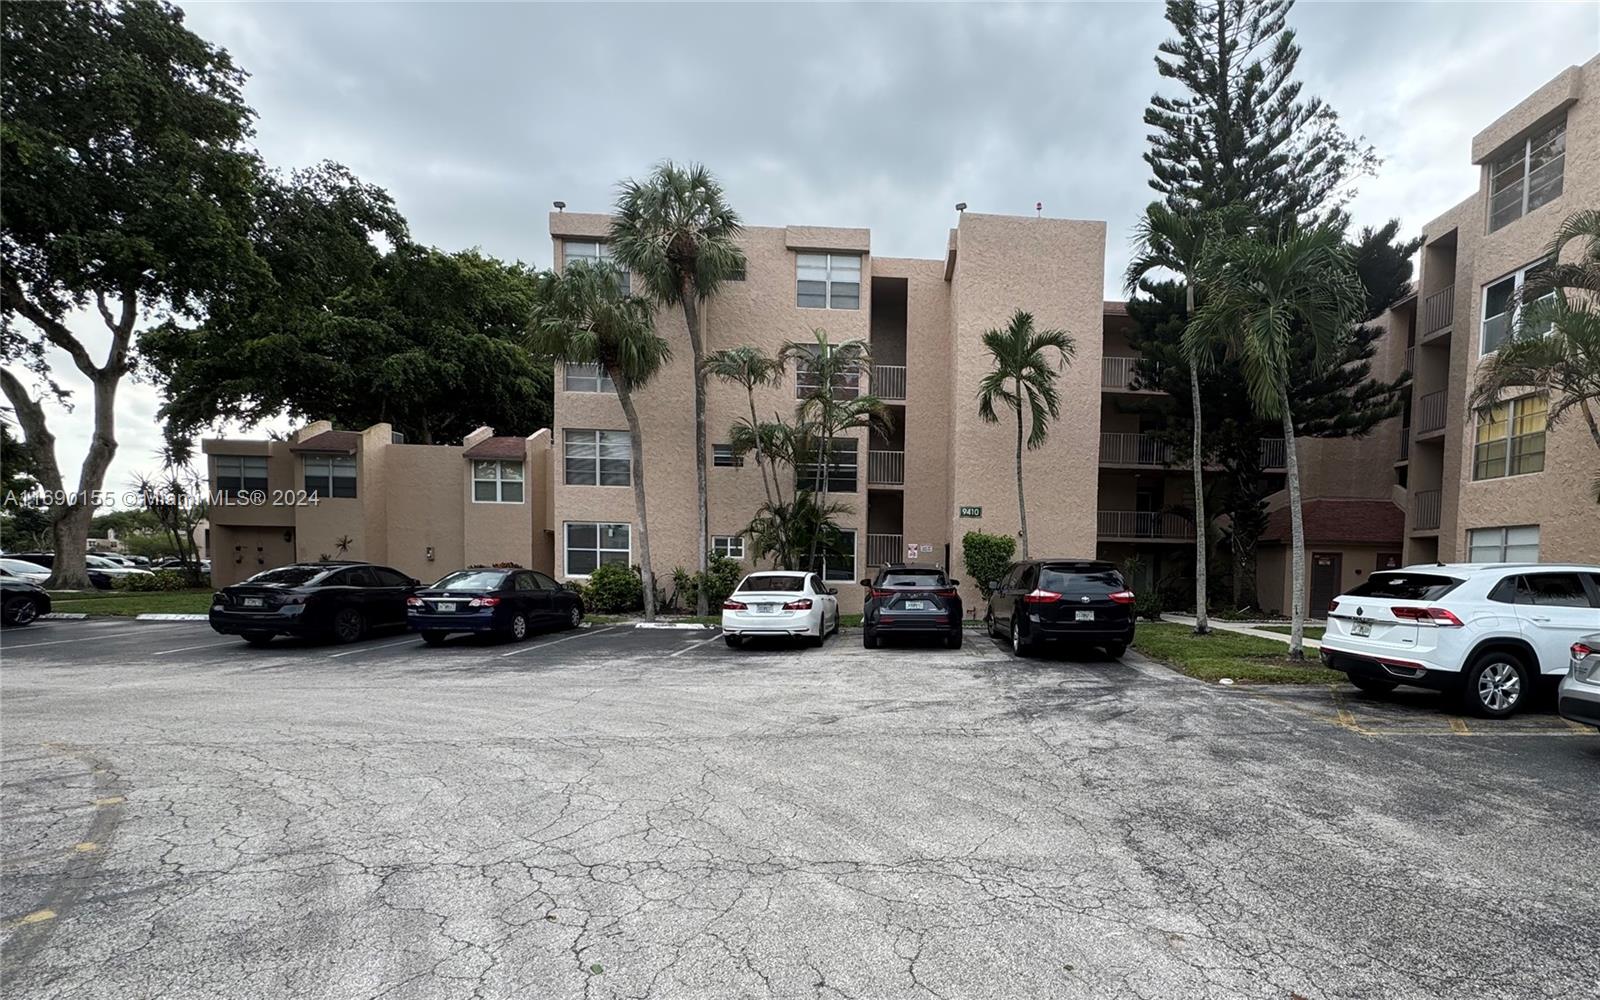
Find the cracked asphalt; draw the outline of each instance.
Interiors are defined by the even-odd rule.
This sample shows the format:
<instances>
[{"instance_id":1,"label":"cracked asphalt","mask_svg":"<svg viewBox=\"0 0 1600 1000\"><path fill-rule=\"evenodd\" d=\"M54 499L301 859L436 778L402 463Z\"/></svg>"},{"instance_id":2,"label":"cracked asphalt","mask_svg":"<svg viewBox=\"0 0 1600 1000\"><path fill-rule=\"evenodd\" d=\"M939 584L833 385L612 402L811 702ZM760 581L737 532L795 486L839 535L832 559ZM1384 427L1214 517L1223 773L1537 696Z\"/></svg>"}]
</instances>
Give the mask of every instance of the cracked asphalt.
<instances>
[{"instance_id":1,"label":"cracked asphalt","mask_svg":"<svg viewBox=\"0 0 1600 1000\"><path fill-rule=\"evenodd\" d=\"M970 634L965 649L864 649L850 632L821 648L726 649L713 633L597 627L504 645L461 640L433 650L402 633L343 648L289 642L257 650L198 625L95 621L43 623L0 639L0 942L6 995L33 998L993 998L1564 998L1600 997L1600 898L1595 895L1600 739L1543 714L1505 724L1450 719L1434 695L1373 699L1347 688L1288 691L1205 686L1132 656L1119 664L1067 656L1021 661Z\"/></svg>"}]
</instances>

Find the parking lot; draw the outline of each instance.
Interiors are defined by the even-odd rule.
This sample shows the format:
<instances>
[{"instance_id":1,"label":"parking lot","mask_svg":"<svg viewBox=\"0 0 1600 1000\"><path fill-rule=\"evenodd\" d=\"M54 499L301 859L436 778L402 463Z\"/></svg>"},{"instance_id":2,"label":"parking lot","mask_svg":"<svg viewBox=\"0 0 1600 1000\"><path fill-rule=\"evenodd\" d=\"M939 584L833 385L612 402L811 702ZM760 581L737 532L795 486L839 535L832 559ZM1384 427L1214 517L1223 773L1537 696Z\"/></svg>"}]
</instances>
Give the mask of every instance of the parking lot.
<instances>
[{"instance_id":1,"label":"parking lot","mask_svg":"<svg viewBox=\"0 0 1600 1000\"><path fill-rule=\"evenodd\" d=\"M865 648L849 630L819 650L778 644L728 650L715 631L596 626L510 644L460 638L436 649L402 633L343 647L284 641L259 650L195 624L98 621L43 623L0 639L4 749L0 895L7 993L31 997L602 997L1563 998L1600 995L1594 860L1600 739L1542 710L1502 722L1457 718L1438 694L1360 695L1353 687L1259 688L1207 686L1130 655L1120 664L1064 654L1023 661L970 632L964 649Z\"/></svg>"}]
</instances>

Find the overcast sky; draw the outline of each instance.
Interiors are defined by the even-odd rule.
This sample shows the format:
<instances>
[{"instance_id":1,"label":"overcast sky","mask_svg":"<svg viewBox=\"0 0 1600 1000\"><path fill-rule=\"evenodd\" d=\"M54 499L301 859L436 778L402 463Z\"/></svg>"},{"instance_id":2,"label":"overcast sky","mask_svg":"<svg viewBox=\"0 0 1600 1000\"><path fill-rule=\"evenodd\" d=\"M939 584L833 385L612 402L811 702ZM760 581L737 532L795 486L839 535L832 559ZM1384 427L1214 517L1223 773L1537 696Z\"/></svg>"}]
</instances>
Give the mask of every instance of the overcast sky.
<instances>
[{"instance_id":1,"label":"overcast sky","mask_svg":"<svg viewBox=\"0 0 1600 1000\"><path fill-rule=\"evenodd\" d=\"M451 250L472 247L545 267L551 260L545 213L558 198L575 211L606 211L619 178L644 174L661 158L703 161L717 174L747 224L869 226L876 255L939 257L959 200L975 211L1028 214L1041 201L1046 215L1108 221L1108 298L1127 257L1130 226L1149 198L1142 113L1149 96L1162 86L1152 63L1157 44L1170 33L1158 3L1045 6L713 6L185 3L191 30L226 48L251 75L245 96L258 113L258 143L270 164L286 169L332 158L391 191L417 240ZM1600 6L1594 3L1302 4L1289 15L1303 49L1298 77L1376 147L1385 164L1352 205L1358 225L1399 217L1409 233L1473 192L1478 179L1468 152L1473 134L1569 64L1586 62L1600 47ZM127 385L119 398L118 453L105 486L122 490L134 473L158 465L157 392L149 385ZM75 413L51 412L70 489L90 435L86 383L66 376L83 402Z\"/></svg>"}]
</instances>

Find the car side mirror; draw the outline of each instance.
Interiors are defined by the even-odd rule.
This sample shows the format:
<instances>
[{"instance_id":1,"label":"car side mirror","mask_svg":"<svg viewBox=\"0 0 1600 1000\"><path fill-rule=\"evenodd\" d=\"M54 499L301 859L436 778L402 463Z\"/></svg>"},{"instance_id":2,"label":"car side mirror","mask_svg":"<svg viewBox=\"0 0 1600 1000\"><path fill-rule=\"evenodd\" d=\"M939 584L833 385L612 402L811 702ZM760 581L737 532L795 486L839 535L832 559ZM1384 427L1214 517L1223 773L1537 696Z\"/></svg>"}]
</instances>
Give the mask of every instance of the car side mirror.
<instances>
[{"instance_id":1,"label":"car side mirror","mask_svg":"<svg viewBox=\"0 0 1600 1000\"><path fill-rule=\"evenodd\" d=\"M1001 581L991 581L988 585L988 589L992 592L997 591L1001 589Z\"/></svg>"},{"instance_id":2,"label":"car side mirror","mask_svg":"<svg viewBox=\"0 0 1600 1000\"><path fill-rule=\"evenodd\" d=\"M959 587L961 584L961 580L951 579L947 581L950 587Z\"/></svg>"},{"instance_id":3,"label":"car side mirror","mask_svg":"<svg viewBox=\"0 0 1600 1000\"><path fill-rule=\"evenodd\" d=\"M861 579L859 582L860 586L867 588L869 588L873 585L869 579Z\"/></svg>"},{"instance_id":4,"label":"car side mirror","mask_svg":"<svg viewBox=\"0 0 1600 1000\"><path fill-rule=\"evenodd\" d=\"M839 592L838 588L827 588L827 594L836 596Z\"/></svg>"}]
</instances>

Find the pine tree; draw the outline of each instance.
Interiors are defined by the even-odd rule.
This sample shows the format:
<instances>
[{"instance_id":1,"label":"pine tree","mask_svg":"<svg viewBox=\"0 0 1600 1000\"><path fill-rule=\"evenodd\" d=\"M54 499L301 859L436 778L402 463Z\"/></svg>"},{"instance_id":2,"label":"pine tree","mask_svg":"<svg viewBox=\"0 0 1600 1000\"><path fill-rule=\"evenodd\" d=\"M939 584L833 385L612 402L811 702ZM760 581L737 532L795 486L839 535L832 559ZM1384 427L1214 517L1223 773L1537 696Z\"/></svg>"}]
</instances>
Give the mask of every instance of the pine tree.
<instances>
[{"instance_id":1,"label":"pine tree","mask_svg":"<svg viewBox=\"0 0 1600 1000\"><path fill-rule=\"evenodd\" d=\"M1351 179L1374 170L1378 162L1372 147L1347 135L1338 124L1338 114L1319 98L1301 96L1302 85L1293 76L1300 50L1285 20L1294 0L1168 0L1166 16L1178 34L1160 45L1156 61L1161 77L1179 82L1184 92L1178 96L1153 95L1145 114L1151 148L1143 155L1152 168L1151 185L1175 212L1247 204L1262 222L1309 221L1336 213L1352 194Z\"/></svg>"}]
</instances>

